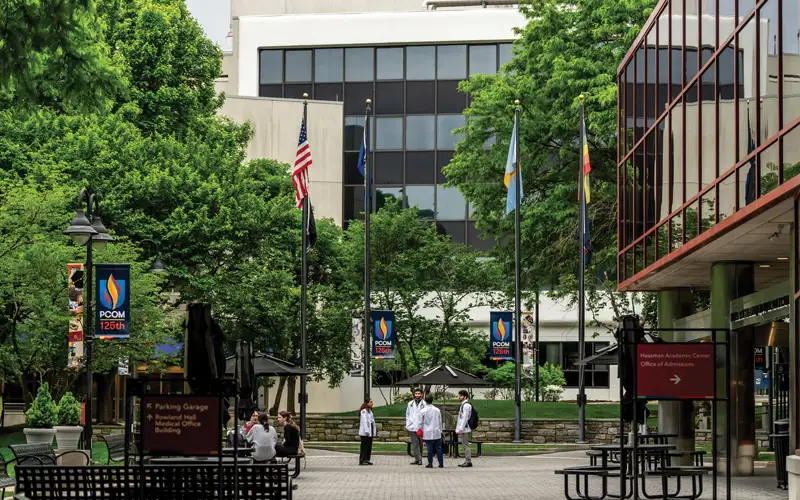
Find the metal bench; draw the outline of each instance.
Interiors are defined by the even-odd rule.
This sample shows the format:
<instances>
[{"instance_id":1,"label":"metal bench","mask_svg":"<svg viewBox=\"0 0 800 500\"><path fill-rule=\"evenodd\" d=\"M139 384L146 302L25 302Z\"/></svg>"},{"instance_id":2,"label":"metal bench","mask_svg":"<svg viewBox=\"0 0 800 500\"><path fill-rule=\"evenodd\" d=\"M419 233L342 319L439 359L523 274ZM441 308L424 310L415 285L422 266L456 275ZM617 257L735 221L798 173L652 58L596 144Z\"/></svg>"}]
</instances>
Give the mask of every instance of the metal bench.
<instances>
[{"instance_id":1,"label":"metal bench","mask_svg":"<svg viewBox=\"0 0 800 500\"><path fill-rule=\"evenodd\" d=\"M9 445L9 447L16 461L18 466L27 465L58 465L58 459L69 454L81 454L85 465L89 465L90 461L89 455L85 452L81 450L71 450L57 455L50 444L45 443L41 444Z\"/></svg>"},{"instance_id":2,"label":"metal bench","mask_svg":"<svg viewBox=\"0 0 800 500\"><path fill-rule=\"evenodd\" d=\"M703 467L690 466L688 467L667 467L654 471L646 471L647 476L661 477L661 493L653 495L649 494L646 488L646 481L642 481L642 487L641 492L644 497L650 499L659 499L664 498L693 500L699 498L703 493L703 484L702 477L713 471L712 467ZM691 478L692 494L680 495L681 489L681 478L687 478ZM673 493L668 491L668 481L671 477L676 479L676 489Z\"/></svg>"},{"instance_id":3,"label":"metal bench","mask_svg":"<svg viewBox=\"0 0 800 500\"><path fill-rule=\"evenodd\" d=\"M4 498L6 489L15 486L16 482L14 478L10 477L9 471L9 467L14 461L13 459L8 461L4 461L0 460L0 498Z\"/></svg>"},{"instance_id":4,"label":"metal bench","mask_svg":"<svg viewBox=\"0 0 800 500\"><path fill-rule=\"evenodd\" d=\"M33 500L57 498L67 500L105 499L126 500L216 500L221 497L234 498L234 482L237 474L239 496L251 500L292 500L292 482L285 464L240 465L234 469L233 465L223 465L220 478L220 466L211 464L196 465L134 466L89 466L83 467L30 465L17 467L17 479L16 500Z\"/></svg>"},{"instance_id":5,"label":"metal bench","mask_svg":"<svg viewBox=\"0 0 800 500\"><path fill-rule=\"evenodd\" d=\"M691 456L694 467L700 467L704 466L704 457L707 452L700 450L694 451L682 451L684 452L677 451L667 452L667 465L672 466L673 459L677 458L678 462L682 457L687 456ZM676 466L679 464L675 464Z\"/></svg>"},{"instance_id":6,"label":"metal bench","mask_svg":"<svg viewBox=\"0 0 800 500\"><path fill-rule=\"evenodd\" d=\"M284 457L276 457L277 462L287 466L294 460L294 468L291 469L292 474L291 475L292 478L297 478L300 474L301 469L300 464L301 459L303 460L305 468L305 454L299 454L295 455L291 455Z\"/></svg>"},{"instance_id":7,"label":"metal bench","mask_svg":"<svg viewBox=\"0 0 800 500\"><path fill-rule=\"evenodd\" d=\"M567 500L600 500L605 499L608 494L607 486L607 479L612 470L610 469L594 466L586 466L584 467L571 467L555 471L555 475L564 475L564 493ZM589 477L595 477L600 479L601 493L598 497L589 495ZM575 477L575 492L577 496L574 497L570 495L569 477ZM583 479L583 488L581 488L581 479Z\"/></svg>"},{"instance_id":8,"label":"metal bench","mask_svg":"<svg viewBox=\"0 0 800 500\"><path fill-rule=\"evenodd\" d=\"M101 435L100 437L107 447L107 465L110 465L112 461L117 462L123 462L125 458L125 436L123 432L119 434ZM138 453L137 452L133 437L131 437L131 441L129 447L130 452L129 455L133 464Z\"/></svg>"}]
</instances>

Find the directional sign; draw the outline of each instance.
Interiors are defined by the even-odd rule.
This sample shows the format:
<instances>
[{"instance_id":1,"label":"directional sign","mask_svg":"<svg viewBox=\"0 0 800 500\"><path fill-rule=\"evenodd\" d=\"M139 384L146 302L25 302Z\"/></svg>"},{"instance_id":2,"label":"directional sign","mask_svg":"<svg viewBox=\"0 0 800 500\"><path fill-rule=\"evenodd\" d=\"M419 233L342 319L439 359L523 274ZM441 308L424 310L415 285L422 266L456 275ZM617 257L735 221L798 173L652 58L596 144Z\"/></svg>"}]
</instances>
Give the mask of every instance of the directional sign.
<instances>
[{"instance_id":1,"label":"directional sign","mask_svg":"<svg viewBox=\"0 0 800 500\"><path fill-rule=\"evenodd\" d=\"M152 456L163 455L194 456L204 456L219 455L221 446L221 428L219 398L200 396L144 396L141 401L143 454Z\"/></svg>"},{"instance_id":2,"label":"directional sign","mask_svg":"<svg viewBox=\"0 0 800 500\"><path fill-rule=\"evenodd\" d=\"M713 344L664 344L641 344L637 346L637 397L645 399L713 399L715 395L714 380L715 358Z\"/></svg>"}]
</instances>

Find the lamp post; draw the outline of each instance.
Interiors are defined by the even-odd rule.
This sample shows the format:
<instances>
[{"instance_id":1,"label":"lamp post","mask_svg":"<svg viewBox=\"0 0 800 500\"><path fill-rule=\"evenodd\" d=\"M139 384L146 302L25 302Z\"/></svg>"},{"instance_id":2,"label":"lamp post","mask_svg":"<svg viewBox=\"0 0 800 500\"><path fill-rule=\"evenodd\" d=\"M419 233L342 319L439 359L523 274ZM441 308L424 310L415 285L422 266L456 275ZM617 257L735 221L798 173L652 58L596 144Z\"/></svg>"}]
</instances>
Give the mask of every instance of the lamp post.
<instances>
[{"instance_id":1,"label":"lamp post","mask_svg":"<svg viewBox=\"0 0 800 500\"><path fill-rule=\"evenodd\" d=\"M84 441L90 453L92 448L92 404L93 382L92 356L94 319L93 314L93 266L92 257L93 247L101 249L114 240L108 233L99 215L93 215L94 209L98 212L101 196L83 189L79 195L77 212L69 227L63 233L70 236L76 244L86 246L86 275L85 287L86 291L85 306L86 314L84 322L84 339L86 366L86 391L87 395L86 412L86 420L84 430ZM86 201L87 214L84 214L83 205Z\"/></svg>"}]
</instances>

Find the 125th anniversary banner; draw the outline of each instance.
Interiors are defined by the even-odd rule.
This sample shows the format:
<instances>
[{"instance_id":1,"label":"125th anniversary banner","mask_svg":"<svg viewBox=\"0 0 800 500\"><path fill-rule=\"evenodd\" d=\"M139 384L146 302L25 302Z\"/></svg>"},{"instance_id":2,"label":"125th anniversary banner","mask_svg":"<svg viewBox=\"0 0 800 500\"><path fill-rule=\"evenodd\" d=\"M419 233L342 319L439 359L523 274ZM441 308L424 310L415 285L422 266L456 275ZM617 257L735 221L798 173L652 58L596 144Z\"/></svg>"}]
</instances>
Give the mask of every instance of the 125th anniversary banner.
<instances>
[{"instance_id":1,"label":"125th anniversary banner","mask_svg":"<svg viewBox=\"0 0 800 500\"><path fill-rule=\"evenodd\" d=\"M96 278L96 330L95 337L103 339L122 339L130 337L130 266L126 264L100 264L95 266Z\"/></svg>"}]
</instances>

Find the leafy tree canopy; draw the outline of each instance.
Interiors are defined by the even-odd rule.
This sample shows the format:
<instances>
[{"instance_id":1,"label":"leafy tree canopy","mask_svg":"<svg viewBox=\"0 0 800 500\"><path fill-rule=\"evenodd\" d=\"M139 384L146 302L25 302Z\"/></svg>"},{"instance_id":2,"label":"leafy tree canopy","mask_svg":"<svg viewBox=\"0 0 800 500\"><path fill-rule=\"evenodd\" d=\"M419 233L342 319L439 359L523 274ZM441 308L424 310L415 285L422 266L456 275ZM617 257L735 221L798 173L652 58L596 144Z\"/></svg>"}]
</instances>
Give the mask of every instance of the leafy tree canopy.
<instances>
[{"instance_id":1,"label":"leafy tree canopy","mask_svg":"<svg viewBox=\"0 0 800 500\"><path fill-rule=\"evenodd\" d=\"M510 274L513 267L513 217L505 215L505 191L503 177L513 122L514 100L521 100L520 151L524 196L522 211L523 282L528 290L541 286L559 286L564 276L575 275L579 260L577 183L579 170L579 94L584 96L589 149L592 165L590 219L594 254L588 276L597 276L598 280L587 279L589 287L615 279L616 255L616 68L654 6L656 0L531 0L519 6L528 21L513 46L513 59L497 76L476 75L459 87L472 96L472 104L465 112L468 118L467 132L446 172L451 184L458 186L475 210L478 227L499 242L494 252ZM575 280L564 282L565 291L574 295Z\"/></svg>"}]
</instances>

